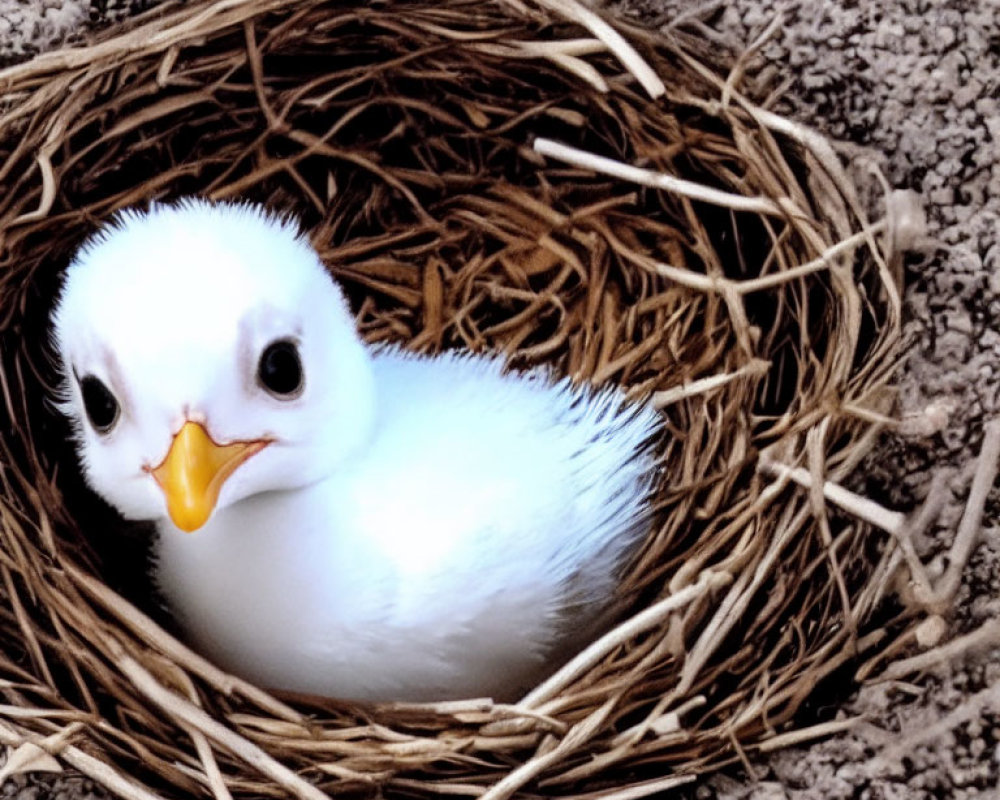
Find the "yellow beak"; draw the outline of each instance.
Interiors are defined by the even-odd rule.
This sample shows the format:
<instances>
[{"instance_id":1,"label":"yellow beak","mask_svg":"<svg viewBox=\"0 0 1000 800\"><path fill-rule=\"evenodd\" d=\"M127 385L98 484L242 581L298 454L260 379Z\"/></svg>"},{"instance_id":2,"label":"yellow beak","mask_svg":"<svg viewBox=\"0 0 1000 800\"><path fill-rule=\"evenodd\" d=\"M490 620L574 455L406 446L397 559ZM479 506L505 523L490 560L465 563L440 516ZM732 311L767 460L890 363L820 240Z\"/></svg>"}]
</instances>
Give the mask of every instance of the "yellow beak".
<instances>
[{"instance_id":1,"label":"yellow beak","mask_svg":"<svg viewBox=\"0 0 1000 800\"><path fill-rule=\"evenodd\" d=\"M215 443L201 424L188 421L175 436L168 452L162 463L150 471L166 496L168 513L175 525L186 532L193 532L206 523L214 510L222 486L239 466L271 442L266 439L234 442L222 445Z\"/></svg>"}]
</instances>

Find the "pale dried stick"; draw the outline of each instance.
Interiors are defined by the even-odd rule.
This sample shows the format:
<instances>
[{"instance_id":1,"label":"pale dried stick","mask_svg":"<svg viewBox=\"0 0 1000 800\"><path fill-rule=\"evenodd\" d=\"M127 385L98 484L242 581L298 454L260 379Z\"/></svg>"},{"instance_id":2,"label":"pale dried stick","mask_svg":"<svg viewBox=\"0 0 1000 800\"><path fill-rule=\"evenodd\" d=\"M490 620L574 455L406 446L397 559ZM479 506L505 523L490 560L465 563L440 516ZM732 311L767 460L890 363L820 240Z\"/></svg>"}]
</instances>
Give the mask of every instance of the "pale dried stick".
<instances>
[{"instance_id":1,"label":"pale dried stick","mask_svg":"<svg viewBox=\"0 0 1000 800\"><path fill-rule=\"evenodd\" d=\"M890 664L873 682L897 680L914 673L923 671L957 659L974 650L985 650L1000 646L1000 619L995 618L987 621L974 631L954 639L944 644L913 656Z\"/></svg>"},{"instance_id":2,"label":"pale dried stick","mask_svg":"<svg viewBox=\"0 0 1000 800\"><path fill-rule=\"evenodd\" d=\"M616 696L612 696L602 705L589 715L571 728L553 749L543 754L534 756L509 773L480 796L480 800L506 800L551 765L559 763L570 753L583 745L598 731L602 728L608 716L619 700Z\"/></svg>"},{"instance_id":3,"label":"pale dried stick","mask_svg":"<svg viewBox=\"0 0 1000 800\"><path fill-rule=\"evenodd\" d=\"M808 127L751 103L745 98L741 98L744 107L762 124L772 130L778 130L798 141L810 150L838 186L846 187L852 185L829 140L820 133ZM873 226L866 225L863 232L870 234L868 238L869 251L879 271L881 288L885 291L890 304L892 319L898 320L902 313L902 300L899 287L893 277L888 263L875 243ZM855 208L856 212L860 215L860 210Z\"/></svg>"},{"instance_id":4,"label":"pale dried stick","mask_svg":"<svg viewBox=\"0 0 1000 800\"><path fill-rule=\"evenodd\" d=\"M481 785L469 783L447 783L395 777L390 779L392 787L407 790L412 796L429 798L434 797L462 797L479 798L485 789ZM325 764L318 768L325 770Z\"/></svg>"},{"instance_id":5,"label":"pale dried stick","mask_svg":"<svg viewBox=\"0 0 1000 800\"><path fill-rule=\"evenodd\" d=\"M587 62L575 57L557 53L545 54L546 58L592 86L599 91L605 93L609 91L609 86L601 73Z\"/></svg>"},{"instance_id":6,"label":"pale dried stick","mask_svg":"<svg viewBox=\"0 0 1000 800\"><path fill-rule=\"evenodd\" d=\"M137 783L131 780L104 761L92 756L75 746L68 746L61 751L60 757L72 767L124 800L163 800L162 796L154 793Z\"/></svg>"},{"instance_id":7,"label":"pale dried stick","mask_svg":"<svg viewBox=\"0 0 1000 800\"><path fill-rule=\"evenodd\" d=\"M251 767L273 781L291 794L303 800L328 800L328 796L284 765L274 759L259 747L228 728L205 712L165 687L137 661L129 655L120 644L109 640L109 655L141 694L185 727L193 727Z\"/></svg>"},{"instance_id":8,"label":"pale dried stick","mask_svg":"<svg viewBox=\"0 0 1000 800\"><path fill-rule=\"evenodd\" d=\"M639 723L617 734L611 741L611 746L614 748L630 746L641 739L646 733L651 732L661 735L668 733L683 731L681 719L692 710L702 707L708 703L707 698L703 695L694 695L671 711L665 713L655 719L646 718Z\"/></svg>"},{"instance_id":9,"label":"pale dried stick","mask_svg":"<svg viewBox=\"0 0 1000 800\"><path fill-rule=\"evenodd\" d=\"M652 396L651 401L654 408L660 409L692 396L706 394L730 383L742 377L763 375L770 367L770 362L759 359L755 359L741 368L731 373L710 376L685 383L679 386L656 392Z\"/></svg>"},{"instance_id":10,"label":"pale dried stick","mask_svg":"<svg viewBox=\"0 0 1000 800\"><path fill-rule=\"evenodd\" d=\"M172 27L162 28L158 19L136 28L128 33L90 46L62 48L41 54L30 60L0 70L0 91L27 76L65 71L98 63L106 58L113 58L136 52L165 50L203 33L206 22L215 19L237 22L272 11L286 5L285 0L221 0L202 7L196 12L177 20Z\"/></svg>"},{"instance_id":11,"label":"pale dried stick","mask_svg":"<svg viewBox=\"0 0 1000 800\"><path fill-rule=\"evenodd\" d=\"M808 470L813 480L808 492L811 509L817 524L831 572L840 595L844 613L844 619L853 639L857 637L857 619L851 602L851 598L833 542L824 490L826 462L826 438L831 418L826 416L807 432L806 439Z\"/></svg>"},{"instance_id":12,"label":"pale dried stick","mask_svg":"<svg viewBox=\"0 0 1000 800\"><path fill-rule=\"evenodd\" d=\"M554 41L517 41L517 46L532 56L548 56L556 54L577 57L603 52L606 48L604 44L597 39L589 38L579 38Z\"/></svg>"},{"instance_id":13,"label":"pale dried stick","mask_svg":"<svg viewBox=\"0 0 1000 800\"><path fill-rule=\"evenodd\" d=\"M875 608L890 591L901 561L905 560L916 592L931 592L931 583L925 567L916 553L913 543L913 539L924 532L939 514L941 510L943 495L931 491L917 514L908 517L906 526L897 534L893 534L899 546L886 553L877 566L870 579L858 596L859 607L871 609ZM931 482L937 481L943 485L936 477Z\"/></svg>"},{"instance_id":14,"label":"pale dried stick","mask_svg":"<svg viewBox=\"0 0 1000 800\"><path fill-rule=\"evenodd\" d=\"M889 533L898 538L902 535L906 521L906 516L899 512L893 511L873 501L830 481L825 481L822 488L825 498L852 515ZM760 471L773 477L789 479L806 489L811 489L813 482L812 474L806 469L799 467L789 467L762 457L758 465Z\"/></svg>"},{"instance_id":15,"label":"pale dried stick","mask_svg":"<svg viewBox=\"0 0 1000 800\"><path fill-rule=\"evenodd\" d=\"M75 746L68 745L61 748L56 755L84 775L125 800L163 800L161 796L153 793L143 786L127 778L103 761L87 754ZM0 720L0 742L10 747L16 747L26 742L33 742L37 744L37 737L33 734L24 733L10 723Z\"/></svg>"},{"instance_id":16,"label":"pale dried stick","mask_svg":"<svg viewBox=\"0 0 1000 800\"><path fill-rule=\"evenodd\" d=\"M731 97L737 86L741 83L747 67L753 57L774 35L784 22L783 14L778 13L761 34L739 55L727 76L720 102L723 107L729 105Z\"/></svg>"},{"instance_id":17,"label":"pale dried stick","mask_svg":"<svg viewBox=\"0 0 1000 800\"><path fill-rule=\"evenodd\" d=\"M487 55L497 56L507 59L535 59L542 58L548 60L588 83L599 92L606 93L611 89L599 70L579 56L606 51L606 46L597 39L576 39L574 40L547 42L521 41L499 44L491 42L485 42L472 45L472 49Z\"/></svg>"},{"instance_id":18,"label":"pale dried stick","mask_svg":"<svg viewBox=\"0 0 1000 800\"><path fill-rule=\"evenodd\" d=\"M670 20L662 24L660 30L663 31L672 31L692 21L700 22L724 5L724 0L707 0L707 1L681 11L672 16Z\"/></svg>"},{"instance_id":19,"label":"pale dried stick","mask_svg":"<svg viewBox=\"0 0 1000 800\"><path fill-rule=\"evenodd\" d=\"M215 800L232 800L232 796L229 791L207 739L201 732L191 726L182 726L195 744L196 752L204 770L204 776L198 776L204 780L206 778Z\"/></svg>"},{"instance_id":20,"label":"pale dried stick","mask_svg":"<svg viewBox=\"0 0 1000 800\"><path fill-rule=\"evenodd\" d=\"M73 736L84 726L82 722L76 721L43 738L36 737L19 745L6 754L6 758L0 770L0 785L4 785L10 777L23 773L39 771L62 772L62 766L55 757Z\"/></svg>"},{"instance_id":21,"label":"pale dried stick","mask_svg":"<svg viewBox=\"0 0 1000 800\"><path fill-rule=\"evenodd\" d=\"M661 97L666 91L666 87L656 73L615 28L593 11L575 0L534 0L540 5L554 11L586 28L607 47L636 79L653 99Z\"/></svg>"},{"instance_id":22,"label":"pale dried stick","mask_svg":"<svg viewBox=\"0 0 1000 800\"><path fill-rule=\"evenodd\" d=\"M194 726L182 725L195 745L196 751L201 762L210 788L216 800L232 800L232 796L226 784L220 768L209 743L204 734ZM175 666L171 671L172 676L182 686L190 701L194 705L201 708L196 689L188 673L181 668Z\"/></svg>"},{"instance_id":23,"label":"pale dried stick","mask_svg":"<svg viewBox=\"0 0 1000 800\"><path fill-rule=\"evenodd\" d=\"M697 582L658 602L627 620L603 636L580 653L539 686L527 695L515 706L531 710L552 697L573 680L587 671L613 650L639 633L656 625L698 597L728 583L732 579L729 575L709 571L702 573Z\"/></svg>"},{"instance_id":24,"label":"pale dried stick","mask_svg":"<svg viewBox=\"0 0 1000 800\"><path fill-rule=\"evenodd\" d=\"M979 539L983 513L988 494L996 478L1000 459L1000 419L993 419L984 427L984 437L965 509L961 519L955 539L949 552L947 569L936 585L928 604L940 610L949 607L960 585L963 572Z\"/></svg>"},{"instance_id":25,"label":"pale dried stick","mask_svg":"<svg viewBox=\"0 0 1000 800\"><path fill-rule=\"evenodd\" d=\"M660 262L652 262L652 268L662 275L680 284L696 290L704 292L730 290L740 295L771 289L796 279L829 269L833 258L854 249L863 244L869 233L873 231L877 232L885 229L886 221L879 221L867 231L855 234L829 247L817 258L794 267L768 275L742 281L735 281L725 278L706 275L682 269Z\"/></svg>"},{"instance_id":26,"label":"pale dried stick","mask_svg":"<svg viewBox=\"0 0 1000 800\"><path fill-rule=\"evenodd\" d=\"M853 717L843 720L835 720L787 732L762 741L755 749L759 752L766 753L797 745L850 730L863 720L863 717Z\"/></svg>"},{"instance_id":27,"label":"pale dried stick","mask_svg":"<svg viewBox=\"0 0 1000 800\"><path fill-rule=\"evenodd\" d=\"M901 553L907 564L918 595L929 596L932 591L931 581L914 547L913 539L924 534L939 516L947 498L947 472L938 472L933 476L924 502L910 524L896 537Z\"/></svg>"},{"instance_id":28,"label":"pale dried stick","mask_svg":"<svg viewBox=\"0 0 1000 800\"><path fill-rule=\"evenodd\" d=\"M777 203L763 196L751 197L726 192L652 170L633 166L613 159L576 148L539 136L533 143L534 150L541 154L569 164L621 179L633 183L659 189L708 203L733 209L772 216L786 216L786 212Z\"/></svg>"}]
</instances>

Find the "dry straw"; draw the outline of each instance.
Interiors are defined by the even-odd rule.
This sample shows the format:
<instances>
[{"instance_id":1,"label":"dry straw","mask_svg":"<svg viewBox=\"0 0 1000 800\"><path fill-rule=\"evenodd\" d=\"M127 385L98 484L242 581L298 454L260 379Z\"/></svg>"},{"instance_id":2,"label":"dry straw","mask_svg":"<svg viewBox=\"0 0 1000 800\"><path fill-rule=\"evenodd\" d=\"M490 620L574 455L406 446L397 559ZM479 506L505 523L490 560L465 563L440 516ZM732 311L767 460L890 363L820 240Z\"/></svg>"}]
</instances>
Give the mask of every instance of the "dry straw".
<instances>
[{"instance_id":1,"label":"dry straw","mask_svg":"<svg viewBox=\"0 0 1000 800\"><path fill-rule=\"evenodd\" d=\"M900 312L893 219L869 223L839 160L822 138L754 104L744 68L722 73L693 38L671 39L612 21L572 0L394 0L354 5L323 0L225 0L165 6L88 47L55 52L0 72L0 306L4 424L2 433L0 740L14 749L11 770L70 764L124 797L311 797L343 793L403 796L637 798L670 788L737 758L843 727L840 722L798 732L792 717L821 681L861 657L875 657L896 630L876 618L898 561L888 529L898 522L839 488L874 442L889 410ZM414 349L498 349L519 366L545 362L581 380L618 383L661 408L670 436L662 454L661 523L628 572L621 590L631 609L621 624L514 705L479 699L438 705L369 707L272 695L222 673L179 643L132 602L150 606L141 565L122 570L110 516L80 493L60 427L43 400L53 372L44 347L45 322L60 271L80 240L118 208L188 194L262 201L302 215L323 258L347 287L368 340L405 342Z\"/></svg>"}]
</instances>

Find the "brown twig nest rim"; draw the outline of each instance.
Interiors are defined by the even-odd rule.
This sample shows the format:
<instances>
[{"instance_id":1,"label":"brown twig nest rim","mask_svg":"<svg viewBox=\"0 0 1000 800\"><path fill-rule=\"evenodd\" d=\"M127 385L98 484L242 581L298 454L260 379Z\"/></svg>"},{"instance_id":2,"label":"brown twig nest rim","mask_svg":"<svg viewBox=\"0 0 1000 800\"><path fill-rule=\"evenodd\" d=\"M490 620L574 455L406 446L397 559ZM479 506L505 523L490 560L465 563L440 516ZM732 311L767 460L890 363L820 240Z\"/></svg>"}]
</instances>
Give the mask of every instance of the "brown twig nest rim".
<instances>
[{"instance_id":1,"label":"brown twig nest rim","mask_svg":"<svg viewBox=\"0 0 1000 800\"><path fill-rule=\"evenodd\" d=\"M694 39L677 41L611 20L573 0L390 0L356 6L324 0L233 0L167 6L85 48L57 51L0 73L0 240L4 410L0 629L4 642L0 740L13 747L42 748L124 797L392 795L639 797L669 788L756 749L780 746L784 728L819 681L883 643L887 633L873 624L895 562L868 523L833 513L824 497L857 466L884 423L900 331L899 264L891 218L871 223L838 157L823 138L753 103L743 67L724 74ZM634 610L622 623L514 705L480 699L442 704L366 706L273 695L223 673L190 651L120 593L103 540L109 517L81 492L58 420L45 402L53 372L45 344L46 319L62 269L81 240L119 208L191 194L255 200L302 215L321 256L350 292L364 337L429 351L457 347L502 350L516 367L545 362L579 380L617 383L660 408L670 436L661 456L663 521L634 562L621 591Z\"/></svg>"}]
</instances>

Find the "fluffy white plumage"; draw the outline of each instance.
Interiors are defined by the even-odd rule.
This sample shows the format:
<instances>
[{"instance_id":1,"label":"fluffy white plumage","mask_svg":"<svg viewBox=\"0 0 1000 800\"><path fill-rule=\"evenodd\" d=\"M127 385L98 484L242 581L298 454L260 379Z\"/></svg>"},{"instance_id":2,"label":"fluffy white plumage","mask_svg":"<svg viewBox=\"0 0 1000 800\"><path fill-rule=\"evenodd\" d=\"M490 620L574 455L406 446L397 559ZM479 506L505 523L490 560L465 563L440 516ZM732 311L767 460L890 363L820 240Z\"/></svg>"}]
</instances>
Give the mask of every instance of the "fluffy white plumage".
<instances>
[{"instance_id":1,"label":"fluffy white plumage","mask_svg":"<svg viewBox=\"0 0 1000 800\"><path fill-rule=\"evenodd\" d=\"M389 348L370 351L360 340L342 294L296 227L255 207L190 201L125 215L83 247L70 267L54 316L54 342L66 373L62 409L72 422L87 483L128 518L157 521L157 582L194 645L224 667L266 686L356 699L415 700L488 695L508 700L535 682L593 633L611 599L618 567L649 525L648 496L655 468L649 445L660 424L652 409L623 406L620 392L575 387L544 372L507 373L498 359L456 355L425 358ZM153 469L166 460L186 423L197 423L215 443L259 442L222 482L205 523L191 535L178 530L167 511L166 488ZM274 341L292 342L302 366L302 388L285 396L265 390L260 375L262 353ZM86 378L97 378L113 397L119 413L107 432L96 431L80 388Z\"/></svg>"}]
</instances>

